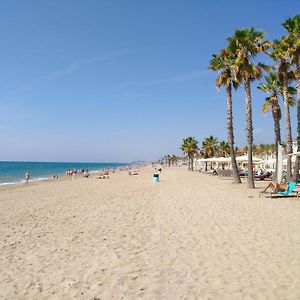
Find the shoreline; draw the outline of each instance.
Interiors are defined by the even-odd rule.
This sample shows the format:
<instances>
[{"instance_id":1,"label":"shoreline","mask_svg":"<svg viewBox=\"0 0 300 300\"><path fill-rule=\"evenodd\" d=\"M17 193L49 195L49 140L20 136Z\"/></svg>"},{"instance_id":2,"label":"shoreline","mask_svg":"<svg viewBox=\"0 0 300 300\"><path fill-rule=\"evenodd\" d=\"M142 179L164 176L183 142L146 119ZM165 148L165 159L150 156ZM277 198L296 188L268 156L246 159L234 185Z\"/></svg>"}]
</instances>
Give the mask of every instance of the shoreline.
<instances>
[{"instance_id":1,"label":"shoreline","mask_svg":"<svg viewBox=\"0 0 300 300\"><path fill-rule=\"evenodd\" d=\"M34 175L32 177L29 181L32 185L32 183L54 180L56 178L53 178L54 175L58 175L60 180L61 179L65 178L67 169L65 172L53 174L53 172L48 174L44 174ZM100 172L103 170L113 170L111 169L117 170L121 168L127 168L131 166L131 164L123 164L125 165L115 166L108 166L105 168L98 169L94 170L95 169L89 170L90 175L91 174ZM26 182L24 178L19 178L19 180L17 181L0 182L0 189L3 187L8 186L21 185L26 183L24 182ZM76 174L76 176L79 176L83 174L81 174ZM60 164L56 162L55 162L55 164ZM48 163L46 162L40 162L43 163ZM111 164L110 163L107 163L107 164ZM115 163L111 163L112 164L114 164Z\"/></svg>"},{"instance_id":2,"label":"shoreline","mask_svg":"<svg viewBox=\"0 0 300 300\"><path fill-rule=\"evenodd\" d=\"M3 191L29 187L30 186L34 186L41 185L47 183L52 183L64 181L77 181L81 179L85 179L86 181L86 178L84 178L83 174L76 174L74 178L70 180L66 175L67 174L58 174L60 178L54 178L50 177L41 179L30 179L28 184L25 184L25 180L18 182L4 183L0 183L0 191ZM149 166L150 165L123 165L125 166L113 167L104 169L96 170L89 171L90 177L89 179L95 179L95 174L96 174L103 171L104 170L109 170L110 173L112 169L116 171L114 173L126 171L127 174L128 168L137 168L142 169Z\"/></svg>"}]
</instances>

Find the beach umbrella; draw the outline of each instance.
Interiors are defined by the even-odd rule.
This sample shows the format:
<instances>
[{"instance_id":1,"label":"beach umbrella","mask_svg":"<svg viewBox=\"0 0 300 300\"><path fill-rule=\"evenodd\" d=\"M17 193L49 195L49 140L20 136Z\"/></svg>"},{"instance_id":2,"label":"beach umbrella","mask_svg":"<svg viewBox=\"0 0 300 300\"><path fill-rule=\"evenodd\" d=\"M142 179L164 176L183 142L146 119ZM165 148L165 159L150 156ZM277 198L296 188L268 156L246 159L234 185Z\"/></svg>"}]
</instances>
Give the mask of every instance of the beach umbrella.
<instances>
[{"instance_id":1,"label":"beach umbrella","mask_svg":"<svg viewBox=\"0 0 300 300\"><path fill-rule=\"evenodd\" d=\"M219 159L220 158L212 157L214 158L209 158L208 161L211 162L219 162L218 158Z\"/></svg>"},{"instance_id":2,"label":"beach umbrella","mask_svg":"<svg viewBox=\"0 0 300 300\"><path fill-rule=\"evenodd\" d=\"M231 162L231 158L229 157L220 157L216 159L216 162L222 163L226 163Z\"/></svg>"},{"instance_id":3,"label":"beach umbrella","mask_svg":"<svg viewBox=\"0 0 300 300\"><path fill-rule=\"evenodd\" d=\"M236 157L236 161L239 162L248 162L248 156L246 155L242 155L244 156L240 156ZM254 157L252 158L253 162L261 162L262 160L262 159Z\"/></svg>"},{"instance_id":4,"label":"beach umbrella","mask_svg":"<svg viewBox=\"0 0 300 300\"><path fill-rule=\"evenodd\" d=\"M205 162L207 160L204 158L200 158L202 159L198 159L197 162Z\"/></svg>"}]
</instances>

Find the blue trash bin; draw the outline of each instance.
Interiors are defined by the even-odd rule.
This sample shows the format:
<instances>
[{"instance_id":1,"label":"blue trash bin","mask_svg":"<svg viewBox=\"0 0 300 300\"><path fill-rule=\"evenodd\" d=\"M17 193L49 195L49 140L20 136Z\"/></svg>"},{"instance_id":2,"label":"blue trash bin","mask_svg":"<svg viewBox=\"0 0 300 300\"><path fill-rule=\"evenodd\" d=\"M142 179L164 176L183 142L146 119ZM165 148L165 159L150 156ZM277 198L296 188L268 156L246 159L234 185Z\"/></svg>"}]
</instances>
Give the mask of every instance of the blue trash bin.
<instances>
[{"instance_id":1,"label":"blue trash bin","mask_svg":"<svg viewBox=\"0 0 300 300\"><path fill-rule=\"evenodd\" d=\"M159 174L154 174L153 177L153 181L154 183L158 183L159 181Z\"/></svg>"}]
</instances>

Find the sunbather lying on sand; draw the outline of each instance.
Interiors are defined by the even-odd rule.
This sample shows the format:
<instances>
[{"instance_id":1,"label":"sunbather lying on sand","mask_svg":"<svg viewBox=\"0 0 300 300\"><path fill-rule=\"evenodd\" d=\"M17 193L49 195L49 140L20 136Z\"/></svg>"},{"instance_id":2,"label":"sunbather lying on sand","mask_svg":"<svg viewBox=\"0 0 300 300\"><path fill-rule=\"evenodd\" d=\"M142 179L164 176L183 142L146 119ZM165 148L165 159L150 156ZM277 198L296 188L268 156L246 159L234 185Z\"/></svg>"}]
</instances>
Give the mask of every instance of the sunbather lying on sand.
<instances>
[{"instance_id":1,"label":"sunbather lying on sand","mask_svg":"<svg viewBox=\"0 0 300 300\"><path fill-rule=\"evenodd\" d=\"M139 175L139 172L137 171L129 171L128 174L131 175Z\"/></svg>"},{"instance_id":2,"label":"sunbather lying on sand","mask_svg":"<svg viewBox=\"0 0 300 300\"><path fill-rule=\"evenodd\" d=\"M98 179L109 179L109 176L108 175L104 176L106 175L101 175L95 178Z\"/></svg>"}]
</instances>

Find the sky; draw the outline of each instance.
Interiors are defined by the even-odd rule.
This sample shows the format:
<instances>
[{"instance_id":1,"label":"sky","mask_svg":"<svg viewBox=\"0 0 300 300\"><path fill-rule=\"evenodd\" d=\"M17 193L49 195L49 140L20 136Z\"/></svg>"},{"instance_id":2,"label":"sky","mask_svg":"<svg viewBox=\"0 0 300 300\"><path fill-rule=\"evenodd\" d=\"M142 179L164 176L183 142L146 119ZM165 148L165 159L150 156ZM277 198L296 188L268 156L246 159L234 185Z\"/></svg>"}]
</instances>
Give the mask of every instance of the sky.
<instances>
[{"instance_id":1,"label":"sky","mask_svg":"<svg viewBox=\"0 0 300 300\"><path fill-rule=\"evenodd\" d=\"M211 135L226 141L226 97L223 89L217 91L215 87L216 73L207 69L212 55L226 46L226 38L234 34L235 29L253 26L266 33L268 39L279 38L286 33L281 24L286 19L300 13L300 0L255 0L251 1L229 0L200 1L194 0L153 0L149 1L131 0L55 0L35 1L2 0L0 4L0 115L0 160L29 161L129 162L139 160L153 161L167 154L181 155L180 146L184 137L193 136L202 144L203 139ZM257 90L258 81L252 84L254 138L254 144L274 142L273 123L271 114L262 115L261 108L266 95ZM233 94L234 125L236 146L246 146L244 93L242 88ZM296 108L291 110L293 137L296 137ZM267 58L261 57L262 61L271 61ZM282 121L282 133L284 138L284 125Z\"/></svg>"}]
</instances>

